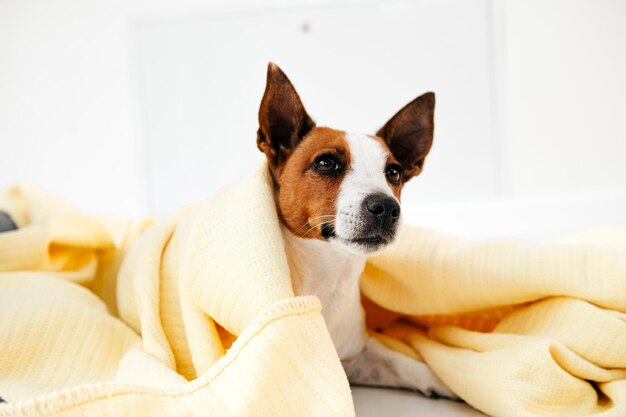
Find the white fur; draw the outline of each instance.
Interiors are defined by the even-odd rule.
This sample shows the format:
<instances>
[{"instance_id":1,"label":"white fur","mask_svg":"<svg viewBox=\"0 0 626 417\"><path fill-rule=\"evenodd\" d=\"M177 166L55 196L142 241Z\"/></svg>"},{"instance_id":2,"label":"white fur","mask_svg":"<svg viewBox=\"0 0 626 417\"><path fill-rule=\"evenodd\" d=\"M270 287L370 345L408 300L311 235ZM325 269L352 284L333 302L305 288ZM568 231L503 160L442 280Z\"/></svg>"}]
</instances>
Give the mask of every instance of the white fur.
<instances>
[{"instance_id":1,"label":"white fur","mask_svg":"<svg viewBox=\"0 0 626 417\"><path fill-rule=\"evenodd\" d=\"M364 314L360 301L359 279L365 266L366 256L350 253L321 240L300 238L284 227L282 228L294 292L298 295L316 295L322 303L322 314L334 345L346 373L351 383L368 385L403 388L418 391L428 396L435 395L451 398L458 398L430 369L426 364L414 360L400 353L387 349L379 342L367 334Z\"/></svg>"},{"instance_id":2,"label":"white fur","mask_svg":"<svg viewBox=\"0 0 626 417\"><path fill-rule=\"evenodd\" d=\"M386 194L399 202L392 192L385 175L385 170L388 156L388 152L376 139L364 134L345 133L345 137L348 143L351 157L351 169L345 176L339 189L337 201L335 230L336 236L332 243L339 245L345 250L355 253L363 253L363 248L348 241L354 237L354 228L359 221L362 209L361 204L366 196L378 193Z\"/></svg>"},{"instance_id":3,"label":"white fur","mask_svg":"<svg viewBox=\"0 0 626 417\"><path fill-rule=\"evenodd\" d=\"M314 239L306 239L298 237L284 228L283 233L294 292L298 295L316 295L320 300L323 306L322 313L334 344L340 358L352 358L357 356L362 349L367 338L364 317L360 301L359 278L365 265L365 256L351 254L334 247L327 242Z\"/></svg>"},{"instance_id":4,"label":"white fur","mask_svg":"<svg viewBox=\"0 0 626 417\"><path fill-rule=\"evenodd\" d=\"M425 364L413 360L401 354L388 349L367 334L364 314L360 301L359 280L365 266L366 259L363 248L347 241L353 236L353 228L360 215L362 202L368 194L384 193L394 198L384 173L388 154L376 139L365 135L346 134L351 156L351 169L344 178L339 190L336 212L335 238L325 241L297 237L283 226L283 233L294 291L298 295L316 295L322 303L322 313L333 342L351 383L413 389L428 395L435 394L455 398L455 396Z\"/></svg>"}]
</instances>

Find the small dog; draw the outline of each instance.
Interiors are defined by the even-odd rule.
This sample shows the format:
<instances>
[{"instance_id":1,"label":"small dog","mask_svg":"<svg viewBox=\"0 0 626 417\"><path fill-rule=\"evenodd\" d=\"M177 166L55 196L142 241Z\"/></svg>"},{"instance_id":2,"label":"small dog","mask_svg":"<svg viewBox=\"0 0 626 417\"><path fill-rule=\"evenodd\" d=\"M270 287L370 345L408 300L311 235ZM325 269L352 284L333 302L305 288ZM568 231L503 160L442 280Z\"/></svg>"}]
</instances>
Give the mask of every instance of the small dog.
<instances>
[{"instance_id":1,"label":"small dog","mask_svg":"<svg viewBox=\"0 0 626 417\"><path fill-rule=\"evenodd\" d=\"M425 395L458 398L426 365L387 348L366 332L364 313L360 301L359 279L365 266L366 257L382 249L394 239L401 220L400 196L403 185L411 178L419 174L432 144L435 97L433 93L423 94L400 110L375 135L353 134L325 127L317 127L306 111L294 87L278 66L269 63L266 88L260 107L257 146L267 157L275 188L275 200L282 226L294 292L299 295L316 295L322 303L322 313L334 344L350 383L357 384L401 388L419 391ZM0 212L0 232L16 230L17 226L6 213Z\"/></svg>"},{"instance_id":2,"label":"small dog","mask_svg":"<svg viewBox=\"0 0 626 417\"><path fill-rule=\"evenodd\" d=\"M297 295L315 295L321 300L323 316L349 381L354 384L402 388L419 391L427 396L456 397L426 365L387 348L366 332L364 313L360 301L359 279L364 268L367 256L381 250L395 238L401 219L400 196L403 184L420 173L433 141L435 95L429 92L420 96L400 110L375 135L355 134L316 125L307 113L294 87L279 67L271 62L268 67L266 88L260 106L257 146L266 155L274 182L277 211L281 220L293 287Z\"/></svg>"}]
</instances>

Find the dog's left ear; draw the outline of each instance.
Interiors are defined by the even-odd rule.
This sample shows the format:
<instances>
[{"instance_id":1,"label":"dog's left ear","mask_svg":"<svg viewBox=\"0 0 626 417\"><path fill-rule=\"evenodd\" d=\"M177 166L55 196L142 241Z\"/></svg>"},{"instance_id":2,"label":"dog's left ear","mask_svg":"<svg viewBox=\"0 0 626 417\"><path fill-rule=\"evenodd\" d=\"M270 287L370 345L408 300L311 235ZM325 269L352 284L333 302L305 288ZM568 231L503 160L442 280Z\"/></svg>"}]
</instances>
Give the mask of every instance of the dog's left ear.
<instances>
[{"instance_id":1,"label":"dog's left ear","mask_svg":"<svg viewBox=\"0 0 626 417\"><path fill-rule=\"evenodd\" d=\"M266 154L273 172L279 172L293 150L306 134L315 127L315 123L308 115L295 89L283 71L275 63L268 63L266 87L259 111L259 128L257 134L257 147Z\"/></svg>"},{"instance_id":2,"label":"dog's left ear","mask_svg":"<svg viewBox=\"0 0 626 417\"><path fill-rule=\"evenodd\" d=\"M421 172L425 158L430 150L433 141L435 93L429 92L418 97L400 110L375 134L384 140L389 148L404 170L405 181Z\"/></svg>"}]
</instances>

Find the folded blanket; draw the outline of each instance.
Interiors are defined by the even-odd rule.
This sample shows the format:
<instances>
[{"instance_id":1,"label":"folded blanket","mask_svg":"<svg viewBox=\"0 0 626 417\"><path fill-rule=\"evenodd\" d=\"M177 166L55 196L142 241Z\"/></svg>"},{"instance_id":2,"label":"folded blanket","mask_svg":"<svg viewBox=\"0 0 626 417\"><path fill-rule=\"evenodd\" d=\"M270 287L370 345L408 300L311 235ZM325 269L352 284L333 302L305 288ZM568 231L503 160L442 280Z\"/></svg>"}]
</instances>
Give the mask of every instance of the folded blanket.
<instances>
[{"instance_id":1,"label":"folded blanket","mask_svg":"<svg viewBox=\"0 0 626 417\"><path fill-rule=\"evenodd\" d=\"M266 165L262 164L246 180L205 202L181 211L160 222L145 220L134 222L83 214L58 199L30 186L13 187L0 200L0 209L10 214L21 229L0 234L0 394L9 404L0 404L0 416L78 415L353 416L350 390L320 313L320 302L314 297L294 297ZM626 416L626 228L613 228L559 242L539 244L505 240L471 243L421 229L406 226L397 242L383 254L368 261L361 285L369 324L374 335L389 346L418 360L425 360L456 393L473 406L495 416L579 415Z\"/></svg>"}]
</instances>

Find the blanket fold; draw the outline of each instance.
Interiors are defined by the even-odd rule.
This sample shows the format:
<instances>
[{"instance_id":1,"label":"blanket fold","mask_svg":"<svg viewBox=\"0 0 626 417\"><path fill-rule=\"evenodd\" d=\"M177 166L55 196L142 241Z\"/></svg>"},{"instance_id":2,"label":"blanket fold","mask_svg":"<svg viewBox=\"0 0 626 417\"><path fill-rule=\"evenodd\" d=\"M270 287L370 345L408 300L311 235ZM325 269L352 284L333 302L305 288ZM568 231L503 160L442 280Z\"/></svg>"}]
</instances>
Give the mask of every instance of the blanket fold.
<instances>
[{"instance_id":1,"label":"blanket fold","mask_svg":"<svg viewBox=\"0 0 626 417\"><path fill-rule=\"evenodd\" d=\"M28 185L13 186L0 199L0 209L10 214L20 229L0 234L0 396L9 402L0 406L0 416L156 415L275 416L354 416L349 386L314 297L294 297L267 165L261 164L246 180L221 192L208 201L186 208L157 223L149 218L136 222L83 214L64 201ZM448 386L471 405L493 416L625 416L626 408L626 227L614 227L543 244L503 239L472 243L423 229L405 226L397 241L382 254L369 260L360 283L370 331L387 346L428 364Z\"/></svg>"},{"instance_id":2,"label":"blanket fold","mask_svg":"<svg viewBox=\"0 0 626 417\"><path fill-rule=\"evenodd\" d=\"M323 320L317 298L293 296L277 215L273 207L271 182L266 167L261 165L246 181L219 194L208 203L187 208L156 224L148 220L134 223L85 215L30 185L13 187L0 200L0 207L17 220L20 230L0 234L0 396L9 403L0 405L0 415L49 416L107 415L112 416L196 415L233 416L354 416L348 383ZM251 238L244 242L244 230Z\"/></svg>"}]
</instances>

